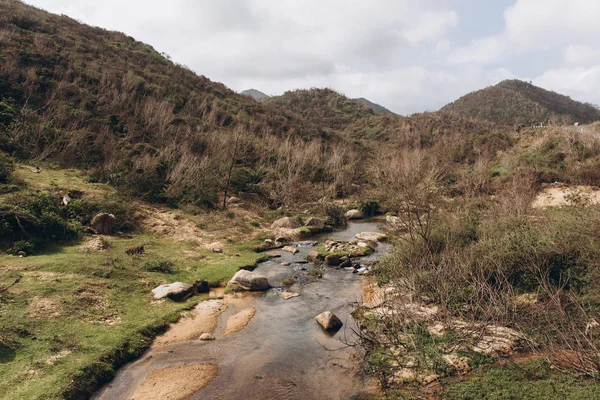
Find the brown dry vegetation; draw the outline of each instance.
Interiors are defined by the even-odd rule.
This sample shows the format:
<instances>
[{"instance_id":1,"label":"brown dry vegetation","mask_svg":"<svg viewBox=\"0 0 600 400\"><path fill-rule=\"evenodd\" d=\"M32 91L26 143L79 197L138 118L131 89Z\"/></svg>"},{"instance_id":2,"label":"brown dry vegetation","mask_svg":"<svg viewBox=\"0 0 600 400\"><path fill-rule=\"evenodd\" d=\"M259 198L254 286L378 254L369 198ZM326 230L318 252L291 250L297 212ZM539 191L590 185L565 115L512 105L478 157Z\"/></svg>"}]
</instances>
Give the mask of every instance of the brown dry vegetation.
<instances>
[{"instance_id":1,"label":"brown dry vegetation","mask_svg":"<svg viewBox=\"0 0 600 400\"><path fill-rule=\"evenodd\" d=\"M577 102L566 96L537 87L529 83L517 80L506 80L494 86L468 94L442 108L442 111L453 112L466 116L517 127L522 125L527 126L542 123L546 124L553 123L558 124L565 123L569 124L574 122L587 123L594 122L600 118L600 113L594 105Z\"/></svg>"},{"instance_id":2,"label":"brown dry vegetation","mask_svg":"<svg viewBox=\"0 0 600 400\"><path fill-rule=\"evenodd\" d=\"M246 240L246 234L281 213L267 212L267 207L291 215L314 205L333 221L344 222L343 211L333 200L382 207L399 217L391 234L396 250L379 265L377 279L410 296L416 307L435 308L437 317L450 328L441 338L433 339L427 327L399 312L396 319L385 313L365 320L362 333L369 371L379 375L385 390L395 389L400 383L390 378L396 367L389 356L390 342L407 344L426 371L451 376L457 372L446 364L438 343L453 349L466 338L454 328L457 319L476 327L510 327L526 337L519 351L544 352L555 365L598 379L600 367L599 336L595 321L600 321L600 254L598 250L600 209L575 193L562 208L532 208L537 193L549 184L597 186L600 181L600 144L597 139L560 130L516 130L504 127L556 114L560 120L595 118L586 107L514 82L484 93L500 114L489 116L470 111L426 113L409 116L379 115L327 88L297 91L258 103L170 61L167 57L123 34L85 26L69 18L55 16L13 0L0 1L0 193L4 193L0 207L0 246L16 254L25 247L33 253L47 251L43 245L75 241L92 216L101 210L116 213L125 230L141 229L162 239L140 237L155 244L148 257L167 251L185 266L174 271L185 279L223 280L244 263L230 253L242 252L242 258L257 259L248 245L234 246L227 239ZM94 287L75 293L68 287L61 293L76 296L67 306L44 292L47 278L58 284L66 277L38 275L48 271L29 271L21 258L14 268L6 266L0 292L20 298L27 310L12 305L11 312L19 316L59 318L85 307L102 326L115 322ZM118 239L107 253L120 256L119 260L102 257L118 279L105 275L105 268L87 266L100 279L123 285L121 296L131 284L139 296L149 293L142 279L173 279L173 271L145 270L122 254L127 239ZM108 183L120 191L83 197L63 207L59 194L66 188L60 183L42 184L50 164L87 170L91 181ZM227 206L227 196L241 196L246 193L258 194L253 211L234 209L218 214L216 225L207 209ZM57 272L87 273L76 261L89 255L69 248L40 258L60 257ZM197 216L181 220L178 214L164 208L143 206L133 211L134 199L168 203ZM153 311L144 298L135 304L131 332L144 320L140 310ZM9 326L14 347L33 345L34 340ZM30 302L20 297L19 279L38 285ZM11 161L45 162L41 171L26 173ZM496 359L465 354L473 364L488 365ZM164 320L181 307L156 308L156 315ZM227 242L223 257L211 254L209 248ZM106 186L81 184L82 190L108 190ZM119 344L128 332L118 332L113 341ZM73 362L70 371L83 371L81 365ZM324 197L332 202L315 203Z\"/></svg>"}]
</instances>

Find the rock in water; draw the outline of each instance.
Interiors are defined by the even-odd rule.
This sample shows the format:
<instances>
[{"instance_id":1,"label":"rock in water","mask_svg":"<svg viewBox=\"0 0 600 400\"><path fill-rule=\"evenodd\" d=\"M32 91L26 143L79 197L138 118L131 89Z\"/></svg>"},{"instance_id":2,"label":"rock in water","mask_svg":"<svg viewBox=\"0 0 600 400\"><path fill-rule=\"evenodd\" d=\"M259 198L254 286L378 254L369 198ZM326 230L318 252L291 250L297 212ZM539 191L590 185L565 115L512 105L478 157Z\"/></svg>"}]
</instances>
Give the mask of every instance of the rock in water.
<instances>
[{"instance_id":1,"label":"rock in water","mask_svg":"<svg viewBox=\"0 0 600 400\"><path fill-rule=\"evenodd\" d=\"M97 232L98 234L102 234L109 235L114 233L116 229L116 218L113 214L101 213L95 216L92 220L90 224L91 228Z\"/></svg>"},{"instance_id":2,"label":"rock in water","mask_svg":"<svg viewBox=\"0 0 600 400\"><path fill-rule=\"evenodd\" d=\"M265 277L246 270L239 270L229 282L228 285L237 285L245 290L252 291L262 291L270 289L270 285L267 278Z\"/></svg>"},{"instance_id":3,"label":"rock in water","mask_svg":"<svg viewBox=\"0 0 600 400\"><path fill-rule=\"evenodd\" d=\"M288 300L295 297L299 297L300 295L299 293L293 292L283 292L279 295L285 300Z\"/></svg>"},{"instance_id":4,"label":"rock in water","mask_svg":"<svg viewBox=\"0 0 600 400\"><path fill-rule=\"evenodd\" d=\"M274 221L271 227L273 229L283 228L286 229L292 229L296 228L300 225L299 224L296 220L289 217L284 217Z\"/></svg>"},{"instance_id":5,"label":"rock in water","mask_svg":"<svg viewBox=\"0 0 600 400\"><path fill-rule=\"evenodd\" d=\"M290 246L287 246L283 247L282 251L288 252L292 254L295 254L299 252L299 250L295 247Z\"/></svg>"},{"instance_id":6,"label":"rock in water","mask_svg":"<svg viewBox=\"0 0 600 400\"><path fill-rule=\"evenodd\" d=\"M316 316L315 320L327 331L335 331L340 329L344 325L341 321L336 315L329 311L326 311Z\"/></svg>"},{"instance_id":7,"label":"rock in water","mask_svg":"<svg viewBox=\"0 0 600 400\"><path fill-rule=\"evenodd\" d=\"M204 280L199 280L194 283L194 285L196 293L209 293L210 291L210 287L208 281Z\"/></svg>"},{"instance_id":8,"label":"rock in water","mask_svg":"<svg viewBox=\"0 0 600 400\"><path fill-rule=\"evenodd\" d=\"M325 261L328 266L337 266L339 265L341 261L339 256L334 254L330 254L325 257Z\"/></svg>"},{"instance_id":9,"label":"rock in water","mask_svg":"<svg viewBox=\"0 0 600 400\"><path fill-rule=\"evenodd\" d=\"M345 213L345 217L350 220L359 219L360 219L364 218L364 214L359 210L355 209L351 210L350 210Z\"/></svg>"},{"instance_id":10,"label":"rock in water","mask_svg":"<svg viewBox=\"0 0 600 400\"><path fill-rule=\"evenodd\" d=\"M387 239L387 235L377 232L363 232L355 235L356 239L363 241L372 241L374 242L383 241Z\"/></svg>"},{"instance_id":11,"label":"rock in water","mask_svg":"<svg viewBox=\"0 0 600 400\"><path fill-rule=\"evenodd\" d=\"M215 338L212 334L208 333L204 333L198 338L203 341L208 341L215 340Z\"/></svg>"},{"instance_id":12,"label":"rock in water","mask_svg":"<svg viewBox=\"0 0 600 400\"><path fill-rule=\"evenodd\" d=\"M166 297L172 300L177 301L181 301L194 294L196 288L192 285L180 282L176 282L171 284L166 284L159 286L152 290L152 292L154 295L154 299L158 300Z\"/></svg>"}]
</instances>

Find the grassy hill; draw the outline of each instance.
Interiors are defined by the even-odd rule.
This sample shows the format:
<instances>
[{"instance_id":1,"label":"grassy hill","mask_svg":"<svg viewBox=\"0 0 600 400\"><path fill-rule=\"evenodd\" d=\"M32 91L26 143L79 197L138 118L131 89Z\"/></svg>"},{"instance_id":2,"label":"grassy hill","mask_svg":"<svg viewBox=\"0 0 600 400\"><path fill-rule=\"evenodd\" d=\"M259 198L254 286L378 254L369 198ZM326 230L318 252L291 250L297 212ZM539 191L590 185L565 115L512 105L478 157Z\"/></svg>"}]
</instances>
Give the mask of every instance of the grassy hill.
<instances>
[{"instance_id":1,"label":"grassy hill","mask_svg":"<svg viewBox=\"0 0 600 400\"><path fill-rule=\"evenodd\" d=\"M280 96L275 96L265 100L266 104L275 106L282 110L288 110L320 126L328 128L332 130L342 130L355 121L370 116L375 115L374 111L349 98L330 89L320 89L314 88L309 90L303 89L301 90L289 91Z\"/></svg>"},{"instance_id":2,"label":"grassy hill","mask_svg":"<svg viewBox=\"0 0 600 400\"><path fill-rule=\"evenodd\" d=\"M382 106L376 103L371 102L367 99L360 97L362 98L358 98L354 99L354 100L372 110L377 114L394 114L393 112Z\"/></svg>"},{"instance_id":3,"label":"grassy hill","mask_svg":"<svg viewBox=\"0 0 600 400\"><path fill-rule=\"evenodd\" d=\"M507 80L498 84L469 94L443 107L441 111L453 112L461 115L508 125L530 125L542 123L546 124L553 123L568 124L576 122L587 123L600 119L600 111L591 105L582 103L560 94L537 87L529 83L517 80Z\"/></svg>"},{"instance_id":4,"label":"grassy hill","mask_svg":"<svg viewBox=\"0 0 600 400\"><path fill-rule=\"evenodd\" d=\"M330 143L338 140L332 133L325 135L320 127L284 109L276 109L250 99L172 62L149 46L123 34L81 24L67 17L54 15L13 0L0 2L0 150L20 160L39 159L54 162L64 167L74 167L92 170L92 179L113 184L147 200L177 203L215 204L218 192L226 189L231 177L229 165L233 156L234 175L254 176L240 185L262 183L264 192L273 191L276 163L284 143Z\"/></svg>"}]
</instances>

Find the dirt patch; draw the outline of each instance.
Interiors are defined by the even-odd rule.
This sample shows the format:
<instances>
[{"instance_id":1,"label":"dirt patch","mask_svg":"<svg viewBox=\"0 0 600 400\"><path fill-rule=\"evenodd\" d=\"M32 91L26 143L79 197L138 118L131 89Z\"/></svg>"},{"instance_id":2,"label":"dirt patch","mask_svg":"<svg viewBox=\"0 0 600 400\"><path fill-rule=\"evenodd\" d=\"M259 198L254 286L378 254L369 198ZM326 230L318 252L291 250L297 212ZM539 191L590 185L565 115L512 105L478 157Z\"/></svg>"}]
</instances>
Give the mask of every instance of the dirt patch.
<instances>
[{"instance_id":1,"label":"dirt patch","mask_svg":"<svg viewBox=\"0 0 600 400\"><path fill-rule=\"evenodd\" d=\"M111 244L106 240L100 236L95 236L87 240L84 244L79 247L79 251L87 253L94 252L101 252L106 250L110 248Z\"/></svg>"},{"instance_id":2,"label":"dirt patch","mask_svg":"<svg viewBox=\"0 0 600 400\"><path fill-rule=\"evenodd\" d=\"M138 388L134 394L133 399L138 400L183 400L207 386L210 382L217 374L218 370L218 366L213 364L188 364L160 369L150 372L143 384Z\"/></svg>"},{"instance_id":3,"label":"dirt patch","mask_svg":"<svg viewBox=\"0 0 600 400\"><path fill-rule=\"evenodd\" d=\"M212 241L212 237L200 229L195 222L180 215L172 211L146 206L141 206L138 212L143 230L153 235L164 236L172 239L176 242L188 242L205 246Z\"/></svg>"},{"instance_id":4,"label":"dirt patch","mask_svg":"<svg viewBox=\"0 0 600 400\"><path fill-rule=\"evenodd\" d=\"M571 186L559 184L544 185L536 197L532 205L535 208L543 208L551 206L556 207L572 205L600 204L600 190L598 187L588 186Z\"/></svg>"},{"instance_id":5,"label":"dirt patch","mask_svg":"<svg viewBox=\"0 0 600 400\"><path fill-rule=\"evenodd\" d=\"M53 318L57 317L61 315L61 311L59 305L54 301L50 299L38 296L35 296L30 300L28 313L30 317L37 318Z\"/></svg>"},{"instance_id":6,"label":"dirt patch","mask_svg":"<svg viewBox=\"0 0 600 400\"><path fill-rule=\"evenodd\" d=\"M198 339L202 333L213 333L217 326L219 316L226 308L222 300L207 300L199 303L193 311L191 316L185 317L177 323L171 326L166 333L156 338L152 346L160 347L174 343Z\"/></svg>"},{"instance_id":7,"label":"dirt patch","mask_svg":"<svg viewBox=\"0 0 600 400\"><path fill-rule=\"evenodd\" d=\"M255 315L256 311L255 307L249 307L231 316L228 320L225 328L223 332L223 336L235 333L245 328Z\"/></svg>"}]
</instances>

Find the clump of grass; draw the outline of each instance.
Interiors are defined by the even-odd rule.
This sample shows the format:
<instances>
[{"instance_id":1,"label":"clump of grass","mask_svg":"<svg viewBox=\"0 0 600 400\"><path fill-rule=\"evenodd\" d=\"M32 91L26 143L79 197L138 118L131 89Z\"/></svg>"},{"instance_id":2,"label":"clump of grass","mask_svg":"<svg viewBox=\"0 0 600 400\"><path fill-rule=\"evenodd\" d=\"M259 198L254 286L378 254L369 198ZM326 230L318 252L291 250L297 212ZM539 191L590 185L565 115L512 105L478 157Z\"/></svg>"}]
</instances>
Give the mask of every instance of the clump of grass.
<instances>
[{"instance_id":1,"label":"clump of grass","mask_svg":"<svg viewBox=\"0 0 600 400\"><path fill-rule=\"evenodd\" d=\"M289 287L295 284L296 283L296 279L292 278L284 278L282 282L285 286Z\"/></svg>"},{"instance_id":2,"label":"clump of grass","mask_svg":"<svg viewBox=\"0 0 600 400\"><path fill-rule=\"evenodd\" d=\"M168 274L174 273L174 263L168 260L153 260L151 261L147 261L142 265L142 269L149 272L158 272Z\"/></svg>"},{"instance_id":3,"label":"clump of grass","mask_svg":"<svg viewBox=\"0 0 600 400\"><path fill-rule=\"evenodd\" d=\"M317 279L321 279L323 276L324 275L322 270L315 268L312 269L308 271L308 275L312 277Z\"/></svg>"}]
</instances>

